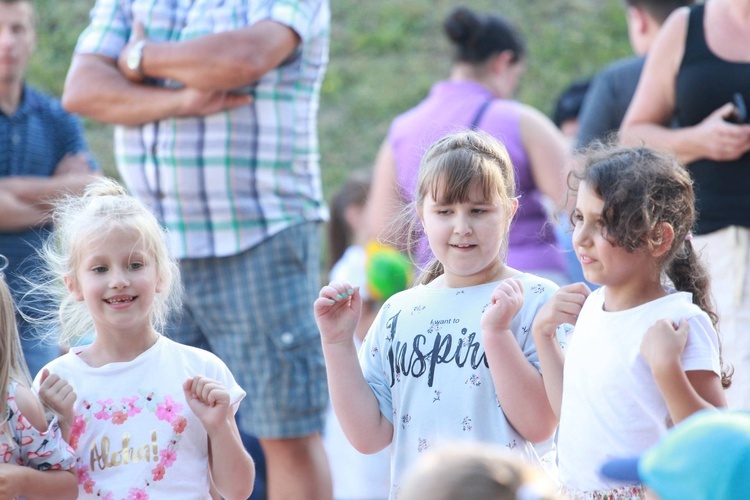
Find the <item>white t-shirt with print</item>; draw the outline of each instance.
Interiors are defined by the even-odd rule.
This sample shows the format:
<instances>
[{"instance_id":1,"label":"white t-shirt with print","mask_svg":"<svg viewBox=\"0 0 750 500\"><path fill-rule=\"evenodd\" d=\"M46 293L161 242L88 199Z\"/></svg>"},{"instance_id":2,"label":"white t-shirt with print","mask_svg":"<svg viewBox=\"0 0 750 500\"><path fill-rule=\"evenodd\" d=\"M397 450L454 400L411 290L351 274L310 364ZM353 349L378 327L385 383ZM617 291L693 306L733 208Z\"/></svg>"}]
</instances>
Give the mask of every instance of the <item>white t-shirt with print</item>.
<instances>
[{"instance_id":1,"label":"white t-shirt with print","mask_svg":"<svg viewBox=\"0 0 750 500\"><path fill-rule=\"evenodd\" d=\"M684 371L705 370L720 373L717 335L707 314L693 304L691 293L671 291L667 296L624 311L608 312L604 310L604 287L593 292L586 301L569 340L564 369L563 396L558 438L558 455L559 477L564 486L573 490L590 491L617 488L623 484L601 477L598 472L602 464L610 459L639 455L666 433L669 411L645 360L640 354L640 344L647 330L659 319L668 318L676 323L683 317L688 320L690 330L682 358Z\"/></svg>"},{"instance_id":2,"label":"white t-shirt with print","mask_svg":"<svg viewBox=\"0 0 750 500\"><path fill-rule=\"evenodd\" d=\"M439 444L460 441L474 441L490 443L521 452L533 461L539 461L532 446L515 431L508 422L498 402L495 389L487 363L480 327L481 317L498 282L464 288L437 288L421 285L394 295L381 308L359 352L360 361L367 381L377 397L381 412L393 425L391 476L391 497L396 498L403 473L419 459L421 453ZM511 328L526 359L539 369L538 357L531 333L532 320L539 309L559 287L550 281L525 273L514 277L522 282L524 293L524 305L511 324Z\"/></svg>"},{"instance_id":3,"label":"white t-shirt with print","mask_svg":"<svg viewBox=\"0 0 750 500\"><path fill-rule=\"evenodd\" d=\"M76 348L46 365L46 369L68 381L76 392L75 421L71 431L70 443L76 450L79 485L79 498L158 498L162 499L209 498L209 484L207 434L200 420L190 409L183 393L182 384L189 378L200 375L219 381L229 392L234 412L245 394L223 362L212 353L177 343L161 336L153 346L130 362L111 363L97 368L89 366L77 356L86 346ZM34 385L39 388L38 375Z\"/></svg>"}]
</instances>

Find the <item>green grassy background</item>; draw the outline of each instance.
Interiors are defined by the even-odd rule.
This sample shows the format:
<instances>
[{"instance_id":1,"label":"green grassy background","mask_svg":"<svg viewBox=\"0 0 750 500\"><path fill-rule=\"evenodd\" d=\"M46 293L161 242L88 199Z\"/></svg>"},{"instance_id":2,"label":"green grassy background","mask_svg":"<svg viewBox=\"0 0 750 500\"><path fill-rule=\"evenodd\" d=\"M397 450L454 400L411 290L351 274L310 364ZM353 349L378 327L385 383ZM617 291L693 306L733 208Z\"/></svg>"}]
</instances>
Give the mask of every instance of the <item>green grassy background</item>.
<instances>
[{"instance_id":1,"label":"green grassy background","mask_svg":"<svg viewBox=\"0 0 750 500\"><path fill-rule=\"evenodd\" d=\"M472 0L461 3L447 0L332 0L331 62L323 87L320 111L320 135L324 189L327 197L339 186L350 170L370 167L392 118L420 101L434 82L447 77L450 61L450 47L442 32L442 21L454 6L465 5L475 10L500 13L516 24L525 36L529 49L527 68L516 97L551 115L557 94L573 80L590 75L610 60L630 54L622 0ZM93 0L35 0L38 17L38 49L30 64L29 82L55 95L60 94L76 38L87 22ZM87 138L96 157L108 173L114 174L111 127L86 120Z\"/></svg>"}]
</instances>

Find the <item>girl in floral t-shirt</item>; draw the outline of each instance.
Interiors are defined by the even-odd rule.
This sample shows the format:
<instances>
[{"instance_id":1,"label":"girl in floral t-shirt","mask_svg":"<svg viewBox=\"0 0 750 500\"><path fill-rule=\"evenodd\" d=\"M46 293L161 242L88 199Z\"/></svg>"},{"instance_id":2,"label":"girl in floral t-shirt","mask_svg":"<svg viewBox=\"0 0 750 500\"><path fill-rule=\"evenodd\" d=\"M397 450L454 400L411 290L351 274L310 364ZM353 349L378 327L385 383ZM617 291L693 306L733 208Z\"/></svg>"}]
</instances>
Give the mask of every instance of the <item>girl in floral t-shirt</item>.
<instances>
[{"instance_id":1,"label":"girl in floral t-shirt","mask_svg":"<svg viewBox=\"0 0 750 500\"><path fill-rule=\"evenodd\" d=\"M209 352L175 343L158 333L172 307L179 303L179 272L175 261L169 257L164 233L152 212L113 181L104 179L90 186L82 197L66 199L55 208L55 229L43 251L52 284L65 284L58 289L61 340L75 338L93 330L95 338L90 345L72 348L68 353L48 364L35 379L41 397L61 415L61 426L77 453L79 498L137 499L158 498L211 498L211 490L226 498L246 498L251 494L255 471L253 462L242 446L234 415L244 394L223 362Z\"/></svg>"},{"instance_id":2,"label":"girl in floral t-shirt","mask_svg":"<svg viewBox=\"0 0 750 500\"><path fill-rule=\"evenodd\" d=\"M76 498L77 492L74 470L75 460L72 451L62 437L56 417L48 423L44 410L36 396L30 389L30 379L23 356L15 318L14 303L2 272L8 264L6 257L0 255L0 475L3 479L0 483L0 498L33 497Z\"/></svg>"}]
</instances>

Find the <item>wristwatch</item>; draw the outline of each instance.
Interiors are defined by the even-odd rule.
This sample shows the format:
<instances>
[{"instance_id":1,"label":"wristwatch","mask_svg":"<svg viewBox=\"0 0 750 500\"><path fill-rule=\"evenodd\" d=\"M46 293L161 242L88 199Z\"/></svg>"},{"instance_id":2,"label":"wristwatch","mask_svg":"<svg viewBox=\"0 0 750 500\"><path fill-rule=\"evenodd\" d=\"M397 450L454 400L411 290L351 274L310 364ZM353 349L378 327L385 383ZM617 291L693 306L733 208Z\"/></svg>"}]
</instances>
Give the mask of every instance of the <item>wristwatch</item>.
<instances>
[{"instance_id":1,"label":"wristwatch","mask_svg":"<svg viewBox=\"0 0 750 500\"><path fill-rule=\"evenodd\" d=\"M127 55L126 64L129 69L143 76L142 65L142 59L143 47L145 46L146 40L145 39L137 42L130 48Z\"/></svg>"}]
</instances>

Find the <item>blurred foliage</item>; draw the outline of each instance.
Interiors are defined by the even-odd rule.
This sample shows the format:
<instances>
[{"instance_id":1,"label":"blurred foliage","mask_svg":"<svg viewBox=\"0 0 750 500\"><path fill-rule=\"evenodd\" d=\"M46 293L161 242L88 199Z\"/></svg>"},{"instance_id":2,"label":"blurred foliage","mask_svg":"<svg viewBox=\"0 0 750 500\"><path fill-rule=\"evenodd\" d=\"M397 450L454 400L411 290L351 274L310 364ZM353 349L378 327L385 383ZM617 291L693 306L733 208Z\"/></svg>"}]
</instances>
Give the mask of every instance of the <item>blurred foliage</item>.
<instances>
[{"instance_id":1,"label":"blurred foliage","mask_svg":"<svg viewBox=\"0 0 750 500\"><path fill-rule=\"evenodd\" d=\"M37 17L37 49L29 64L28 75L29 83L53 95L61 96L66 75L78 35L88 23L90 9L94 4L94 0L33 0ZM86 135L90 148L101 165L109 175L116 176L112 147L112 127L85 119Z\"/></svg>"},{"instance_id":2,"label":"blurred foliage","mask_svg":"<svg viewBox=\"0 0 750 500\"><path fill-rule=\"evenodd\" d=\"M320 111L320 134L324 188L327 196L334 192L351 170L370 166L393 118L423 99L433 83L449 75L450 47L442 32L442 21L458 2L447 0L381 0L374 2L359 0L332 0L331 62L323 88ZM526 72L521 82L517 98L551 115L556 96L572 81L592 75L607 62L630 53L622 0L468 0L462 4L478 11L500 13L516 24L525 36L529 50ZM38 48L29 69L29 82L55 95L60 94L77 36L87 23L93 0L35 0L38 17ZM114 173L111 128L86 120L87 138L97 158L108 173Z\"/></svg>"}]
</instances>

